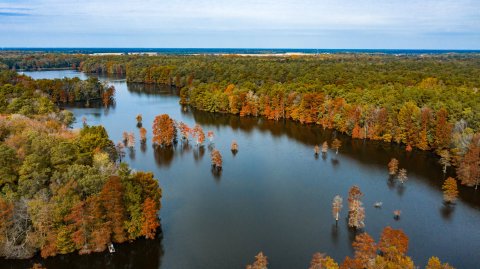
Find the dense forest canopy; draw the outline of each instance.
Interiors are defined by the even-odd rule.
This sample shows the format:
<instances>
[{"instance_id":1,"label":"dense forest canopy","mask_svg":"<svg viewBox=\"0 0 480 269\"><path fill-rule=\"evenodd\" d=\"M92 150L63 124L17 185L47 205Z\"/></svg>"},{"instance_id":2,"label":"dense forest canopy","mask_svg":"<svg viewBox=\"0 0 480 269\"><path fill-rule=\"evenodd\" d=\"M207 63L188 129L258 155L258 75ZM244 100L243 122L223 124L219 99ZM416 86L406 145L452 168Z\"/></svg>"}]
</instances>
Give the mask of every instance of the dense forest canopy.
<instances>
[{"instance_id":1,"label":"dense forest canopy","mask_svg":"<svg viewBox=\"0 0 480 269\"><path fill-rule=\"evenodd\" d=\"M182 105L190 105L197 109L213 112L238 114L242 116L262 116L273 120L290 119L308 124L317 124L334 129L358 139L371 139L404 144L409 152L414 147L424 150L435 150L439 155L448 156L444 161L458 167L457 173L464 184L471 186L480 184L480 158L476 153L479 147L480 113L480 55L473 53L461 54L403 55L369 54L326 54L302 56L296 55L252 57L237 55L169 55L153 56L131 55L107 56L90 56L60 55L56 57L78 57L81 61L77 69L89 73L126 74L127 82L171 85L181 89L180 96ZM17 61L22 62L24 58L18 57ZM1 62L10 58L3 56Z\"/></svg>"},{"instance_id":2,"label":"dense forest canopy","mask_svg":"<svg viewBox=\"0 0 480 269\"><path fill-rule=\"evenodd\" d=\"M92 92L98 92L105 87L96 80L81 81L77 79L51 80L36 80L8 71L2 71L0 75L0 257L15 258L31 258L38 250L45 257L77 251L81 254L105 250L109 242L119 243L142 236L153 238L159 225L157 213L160 208L161 189L152 173L132 172L126 164L116 164L117 152L105 129L101 126L84 126L79 132L68 128L74 119L72 113L58 108L53 101L58 101L54 93L55 85L59 84L61 89L78 89L79 100L84 100L85 94L89 95L90 86L98 86Z\"/></svg>"}]
</instances>

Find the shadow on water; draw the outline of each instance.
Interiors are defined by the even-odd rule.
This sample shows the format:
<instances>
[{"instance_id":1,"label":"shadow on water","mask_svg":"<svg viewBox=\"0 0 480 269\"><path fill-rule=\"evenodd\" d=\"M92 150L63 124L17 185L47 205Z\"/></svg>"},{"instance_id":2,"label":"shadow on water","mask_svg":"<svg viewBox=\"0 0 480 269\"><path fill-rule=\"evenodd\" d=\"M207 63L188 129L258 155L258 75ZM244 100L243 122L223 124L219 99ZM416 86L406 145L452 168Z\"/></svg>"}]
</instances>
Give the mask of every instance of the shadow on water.
<instances>
[{"instance_id":1,"label":"shadow on water","mask_svg":"<svg viewBox=\"0 0 480 269\"><path fill-rule=\"evenodd\" d=\"M115 269L128 269L132 268L157 269L161 267L164 250L162 242L163 238L162 232L159 232L155 239L138 239L130 243L117 244L115 247L116 252L111 254L107 251L100 253L95 253L87 255L79 255L76 253L67 254L45 259L37 256L29 260L0 260L1 268L6 269L30 268L34 263L38 263L47 268L89 269L92 268Z\"/></svg>"},{"instance_id":2,"label":"shadow on water","mask_svg":"<svg viewBox=\"0 0 480 269\"><path fill-rule=\"evenodd\" d=\"M173 147L164 147L166 148L157 147L153 146L154 156L155 161L158 166L161 167L169 167L171 164L173 160L175 153L175 151Z\"/></svg>"},{"instance_id":3,"label":"shadow on water","mask_svg":"<svg viewBox=\"0 0 480 269\"><path fill-rule=\"evenodd\" d=\"M455 206L451 204L447 203L444 203L442 207L440 208L440 212L443 219L447 220L451 220L452 215L455 210Z\"/></svg>"},{"instance_id":4,"label":"shadow on water","mask_svg":"<svg viewBox=\"0 0 480 269\"><path fill-rule=\"evenodd\" d=\"M148 84L132 83L128 83L128 91L133 94L141 96L142 95L169 95L176 96L179 94L179 90L174 87L172 87L165 85Z\"/></svg>"}]
</instances>

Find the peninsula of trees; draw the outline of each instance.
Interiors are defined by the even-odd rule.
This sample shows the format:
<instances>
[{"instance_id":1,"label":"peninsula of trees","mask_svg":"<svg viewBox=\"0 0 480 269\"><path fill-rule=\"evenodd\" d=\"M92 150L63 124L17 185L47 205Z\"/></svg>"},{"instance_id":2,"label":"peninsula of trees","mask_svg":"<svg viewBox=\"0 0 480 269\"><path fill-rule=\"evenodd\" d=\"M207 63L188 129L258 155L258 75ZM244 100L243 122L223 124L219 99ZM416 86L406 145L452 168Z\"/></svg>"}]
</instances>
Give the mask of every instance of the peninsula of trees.
<instances>
[{"instance_id":1,"label":"peninsula of trees","mask_svg":"<svg viewBox=\"0 0 480 269\"><path fill-rule=\"evenodd\" d=\"M98 85L97 91L103 87L91 81L63 80L33 80L10 71L2 71L0 75L0 256L10 258L29 258L39 251L42 257L53 256L77 251L81 254L104 251L109 243L120 243L140 237L153 238L159 226L158 211L160 207L161 190L152 173L134 172L125 164L118 164L115 147L102 126L86 126L77 132L67 127L73 122L72 112L60 110L52 100L56 100L52 85L60 84L59 89L79 89L79 99L85 98L83 86Z\"/></svg>"}]
</instances>

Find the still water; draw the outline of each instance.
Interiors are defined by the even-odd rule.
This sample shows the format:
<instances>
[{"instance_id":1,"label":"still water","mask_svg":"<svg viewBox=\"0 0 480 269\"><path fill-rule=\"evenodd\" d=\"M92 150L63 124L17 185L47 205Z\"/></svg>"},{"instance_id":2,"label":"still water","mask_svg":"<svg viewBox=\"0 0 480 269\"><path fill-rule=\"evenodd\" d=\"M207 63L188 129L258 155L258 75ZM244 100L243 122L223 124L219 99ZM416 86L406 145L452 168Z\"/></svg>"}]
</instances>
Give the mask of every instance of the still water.
<instances>
[{"instance_id":1,"label":"still water","mask_svg":"<svg viewBox=\"0 0 480 269\"><path fill-rule=\"evenodd\" d=\"M135 118L136 114L142 114L145 128L149 131L146 148L137 143L134 151L127 151L126 161L133 169L153 171L163 190L162 208L160 212L163 234L154 240L141 240L119 246L115 254L100 253L87 256L65 255L41 261L48 269L67 268L160 268L164 269L197 268L244 268L260 250L269 257L269 268L307 268L313 253L318 251L327 253L339 262L353 253L351 246L355 233L347 228L347 190L356 183L364 193L363 201L366 209L366 231L377 240L383 228L388 225L404 230L410 239L408 253L422 268L431 255L437 256L458 268L477 268L480 261L480 202L474 190L461 188L461 198L454 207L447 207L442 202L441 182L445 179L437 160L431 153L416 151L407 154L401 146L356 140L316 126L306 126L291 122L278 122L255 118L242 118L230 115L221 115L182 109L176 91L170 88L128 84L122 78L102 78L116 87L116 105L110 108L71 108L77 119L74 128L80 127L83 116L90 125L104 125L114 142L120 141L124 131L134 132L138 140L139 134ZM172 150L155 151L151 146L151 126L155 116L164 113L191 126L198 122L206 132L210 130L215 133L214 144L200 148L194 146L184 147L180 143ZM387 164L391 157L399 159L401 168L407 168L409 179L403 187L388 177ZM331 149L325 158L314 158L313 146L326 140L331 141L335 136L343 142L338 156ZM78 76L86 79L85 74L72 71L25 72L35 78L55 78ZM210 151L214 146L223 154L223 171L219 176L211 173ZM331 202L336 193L344 197L344 208L337 228L331 213ZM26 268L35 261L0 261L7 268ZM239 143L239 154L233 155L229 149L233 139ZM399 208L403 213L398 221L394 220L392 211ZM376 201L383 201L382 209L372 207Z\"/></svg>"}]
</instances>

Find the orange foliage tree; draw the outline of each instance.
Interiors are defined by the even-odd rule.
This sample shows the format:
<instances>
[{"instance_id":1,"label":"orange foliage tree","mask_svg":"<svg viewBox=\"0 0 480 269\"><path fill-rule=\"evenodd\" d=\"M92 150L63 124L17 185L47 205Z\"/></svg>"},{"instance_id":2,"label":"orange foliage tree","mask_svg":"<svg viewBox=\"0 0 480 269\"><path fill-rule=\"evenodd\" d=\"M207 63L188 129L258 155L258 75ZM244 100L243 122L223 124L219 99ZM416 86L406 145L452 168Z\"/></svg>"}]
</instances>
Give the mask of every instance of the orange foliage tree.
<instances>
[{"instance_id":1,"label":"orange foliage tree","mask_svg":"<svg viewBox=\"0 0 480 269\"><path fill-rule=\"evenodd\" d=\"M156 229L160 226L159 221L157 215L159 208L157 203L149 197L147 197L144 202L143 205L142 212L143 210L143 222L142 229L141 233L148 239L152 239L155 237L156 233Z\"/></svg>"},{"instance_id":2,"label":"orange foliage tree","mask_svg":"<svg viewBox=\"0 0 480 269\"><path fill-rule=\"evenodd\" d=\"M356 229L362 228L365 226L364 221L365 215L365 211L362 204L361 199L363 196L363 194L358 186L352 186L349 191L348 201L349 207L349 212L348 225Z\"/></svg>"},{"instance_id":3,"label":"orange foliage tree","mask_svg":"<svg viewBox=\"0 0 480 269\"><path fill-rule=\"evenodd\" d=\"M203 130L199 124L196 124L193 129L193 137L196 138L196 144L198 145L202 145L205 140L205 135L203 131Z\"/></svg>"},{"instance_id":4,"label":"orange foliage tree","mask_svg":"<svg viewBox=\"0 0 480 269\"><path fill-rule=\"evenodd\" d=\"M152 138L154 145L159 146L166 147L171 146L174 141L176 137L176 129L175 125L174 120L170 118L168 114L161 114L163 115L156 116L152 127L153 131L153 138Z\"/></svg>"},{"instance_id":5,"label":"orange foliage tree","mask_svg":"<svg viewBox=\"0 0 480 269\"><path fill-rule=\"evenodd\" d=\"M476 190L480 181L480 134L476 134L473 138L469 146L467 151L462 160L457 170L458 177L461 181L462 184L469 186L475 186Z\"/></svg>"},{"instance_id":6,"label":"orange foliage tree","mask_svg":"<svg viewBox=\"0 0 480 269\"><path fill-rule=\"evenodd\" d=\"M123 193L124 189L121 182L120 178L116 176L111 176L104 185L104 186L100 194L100 198L103 206L105 209L105 216L108 221L110 221L110 226L112 230L113 234L113 241L118 243L124 242L127 238L126 233L124 227L124 222L126 219L125 213L125 209L123 205Z\"/></svg>"},{"instance_id":7,"label":"orange foliage tree","mask_svg":"<svg viewBox=\"0 0 480 269\"><path fill-rule=\"evenodd\" d=\"M388 163L388 167L389 173L390 175L394 175L397 174L398 170L398 165L399 163L397 159L393 158L392 158L390 162Z\"/></svg>"},{"instance_id":8,"label":"orange foliage tree","mask_svg":"<svg viewBox=\"0 0 480 269\"><path fill-rule=\"evenodd\" d=\"M222 157L219 151L220 150L214 149L211 154L211 159L213 168L218 169L216 170L221 170L222 168Z\"/></svg>"},{"instance_id":9,"label":"orange foliage tree","mask_svg":"<svg viewBox=\"0 0 480 269\"><path fill-rule=\"evenodd\" d=\"M267 269L268 262L267 258L268 257L264 255L262 251L255 256L255 262L251 265L247 265L246 269Z\"/></svg>"},{"instance_id":10,"label":"orange foliage tree","mask_svg":"<svg viewBox=\"0 0 480 269\"><path fill-rule=\"evenodd\" d=\"M453 203L457 200L458 196L458 194L457 183L455 179L451 177L448 177L444 182L443 187L442 185L443 195L444 201L448 203Z\"/></svg>"}]
</instances>

